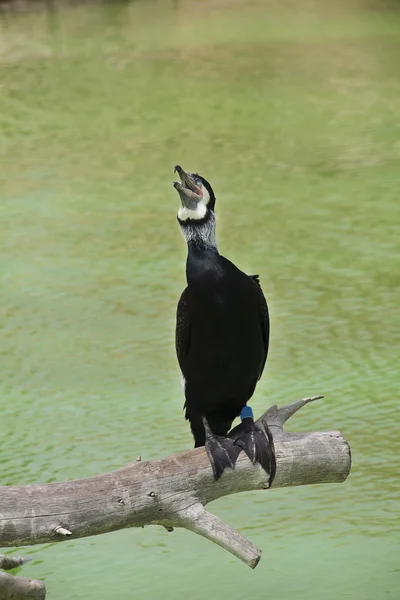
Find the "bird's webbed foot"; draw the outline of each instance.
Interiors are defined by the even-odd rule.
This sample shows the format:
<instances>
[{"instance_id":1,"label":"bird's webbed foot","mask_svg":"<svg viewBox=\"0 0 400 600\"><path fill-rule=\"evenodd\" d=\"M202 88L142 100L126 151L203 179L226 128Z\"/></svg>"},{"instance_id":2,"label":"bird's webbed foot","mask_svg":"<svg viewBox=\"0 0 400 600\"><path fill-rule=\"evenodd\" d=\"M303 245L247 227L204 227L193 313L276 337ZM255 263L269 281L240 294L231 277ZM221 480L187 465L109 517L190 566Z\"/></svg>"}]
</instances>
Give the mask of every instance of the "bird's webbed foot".
<instances>
[{"instance_id":1,"label":"bird's webbed foot","mask_svg":"<svg viewBox=\"0 0 400 600\"><path fill-rule=\"evenodd\" d=\"M237 447L244 451L253 464L259 463L262 467L270 476L270 483L271 483L275 473L276 466L274 452L270 440L258 426L254 422L252 408L245 406L241 414L242 422L229 432L229 436Z\"/></svg>"},{"instance_id":2,"label":"bird's webbed foot","mask_svg":"<svg viewBox=\"0 0 400 600\"><path fill-rule=\"evenodd\" d=\"M202 419L205 431L205 448L213 469L214 476L217 481L220 478L225 468L234 468L236 461L242 448L235 444L232 439L214 434L211 429L206 418L204 416Z\"/></svg>"}]
</instances>

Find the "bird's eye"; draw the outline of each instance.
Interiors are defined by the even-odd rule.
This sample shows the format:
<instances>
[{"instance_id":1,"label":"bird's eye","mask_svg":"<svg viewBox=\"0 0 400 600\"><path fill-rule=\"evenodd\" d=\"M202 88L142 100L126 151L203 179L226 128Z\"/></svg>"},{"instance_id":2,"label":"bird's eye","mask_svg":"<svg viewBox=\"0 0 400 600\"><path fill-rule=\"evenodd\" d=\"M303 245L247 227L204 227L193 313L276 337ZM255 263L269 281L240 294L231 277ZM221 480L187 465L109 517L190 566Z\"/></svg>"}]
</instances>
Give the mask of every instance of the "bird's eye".
<instances>
[{"instance_id":1,"label":"bird's eye","mask_svg":"<svg viewBox=\"0 0 400 600\"><path fill-rule=\"evenodd\" d=\"M196 177L195 180L196 183L199 187L202 186L202 182L200 178L198 177Z\"/></svg>"}]
</instances>

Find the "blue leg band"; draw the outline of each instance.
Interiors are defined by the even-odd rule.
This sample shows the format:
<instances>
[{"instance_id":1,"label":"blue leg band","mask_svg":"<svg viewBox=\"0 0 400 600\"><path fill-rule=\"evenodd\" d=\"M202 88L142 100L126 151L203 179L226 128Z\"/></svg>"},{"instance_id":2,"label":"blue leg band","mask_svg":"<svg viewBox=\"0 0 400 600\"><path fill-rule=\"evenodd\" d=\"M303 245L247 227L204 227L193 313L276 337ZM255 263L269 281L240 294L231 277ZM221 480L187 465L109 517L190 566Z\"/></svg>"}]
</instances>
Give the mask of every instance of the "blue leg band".
<instances>
[{"instance_id":1,"label":"blue leg band","mask_svg":"<svg viewBox=\"0 0 400 600\"><path fill-rule=\"evenodd\" d=\"M240 414L240 417L242 421L246 418L252 418L253 420L253 412L251 407L246 405L242 410Z\"/></svg>"}]
</instances>

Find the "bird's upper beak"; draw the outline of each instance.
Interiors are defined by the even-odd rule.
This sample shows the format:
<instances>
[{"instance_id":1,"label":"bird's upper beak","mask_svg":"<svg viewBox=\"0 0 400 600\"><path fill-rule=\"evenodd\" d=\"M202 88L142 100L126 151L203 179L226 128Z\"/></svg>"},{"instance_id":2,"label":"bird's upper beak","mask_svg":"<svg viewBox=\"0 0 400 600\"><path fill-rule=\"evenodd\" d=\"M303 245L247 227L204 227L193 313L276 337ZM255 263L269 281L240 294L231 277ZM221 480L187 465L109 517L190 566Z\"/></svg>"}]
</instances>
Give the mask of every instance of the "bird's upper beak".
<instances>
[{"instance_id":1,"label":"bird's upper beak","mask_svg":"<svg viewBox=\"0 0 400 600\"><path fill-rule=\"evenodd\" d=\"M178 173L181 181L173 183L174 188L178 191L183 206L194 211L198 203L202 199L203 195L201 188L196 183L193 176L191 174L184 171L181 166L177 165L173 171Z\"/></svg>"}]
</instances>

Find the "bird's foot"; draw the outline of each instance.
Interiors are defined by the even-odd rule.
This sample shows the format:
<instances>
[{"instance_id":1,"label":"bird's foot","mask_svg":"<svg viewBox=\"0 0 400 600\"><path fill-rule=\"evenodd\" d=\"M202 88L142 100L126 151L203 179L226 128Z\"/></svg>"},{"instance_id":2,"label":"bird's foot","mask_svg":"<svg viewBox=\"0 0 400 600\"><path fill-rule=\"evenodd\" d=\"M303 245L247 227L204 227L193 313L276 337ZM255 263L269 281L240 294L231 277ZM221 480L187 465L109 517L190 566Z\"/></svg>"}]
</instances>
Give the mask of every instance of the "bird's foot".
<instances>
[{"instance_id":1,"label":"bird's foot","mask_svg":"<svg viewBox=\"0 0 400 600\"><path fill-rule=\"evenodd\" d=\"M225 468L234 468L236 461L241 450L241 446L235 445L231 438L216 435L212 432L207 420L204 416L202 419L205 430L206 439L205 442L205 448L213 469L214 476L217 481L220 478Z\"/></svg>"},{"instance_id":2,"label":"bird's foot","mask_svg":"<svg viewBox=\"0 0 400 600\"><path fill-rule=\"evenodd\" d=\"M250 407L245 406L241 414L242 422L230 431L229 435L235 446L244 451L253 464L259 463L270 477L271 484L275 473L276 466L274 453L270 439L264 433L254 422L252 411Z\"/></svg>"}]
</instances>

